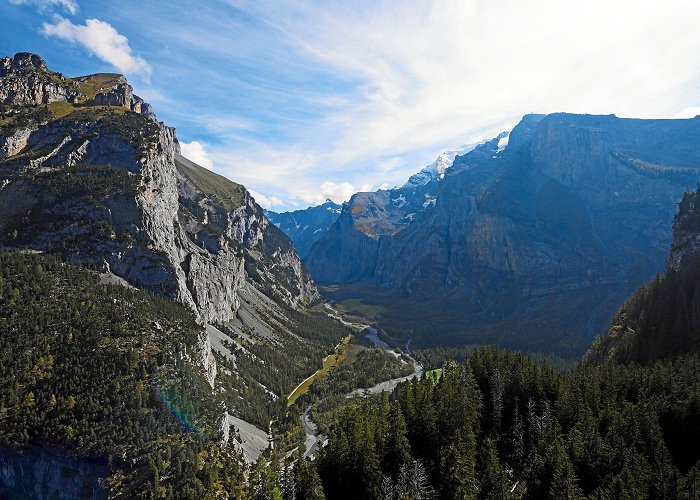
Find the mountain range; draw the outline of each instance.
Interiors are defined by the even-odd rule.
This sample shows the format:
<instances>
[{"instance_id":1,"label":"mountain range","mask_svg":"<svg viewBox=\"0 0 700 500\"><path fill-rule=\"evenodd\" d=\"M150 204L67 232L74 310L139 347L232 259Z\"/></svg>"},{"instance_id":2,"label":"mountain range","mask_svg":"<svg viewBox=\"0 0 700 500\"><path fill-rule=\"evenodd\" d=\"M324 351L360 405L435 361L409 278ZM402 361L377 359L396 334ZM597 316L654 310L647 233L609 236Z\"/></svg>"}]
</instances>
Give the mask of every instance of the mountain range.
<instances>
[{"instance_id":1,"label":"mountain range","mask_svg":"<svg viewBox=\"0 0 700 500\"><path fill-rule=\"evenodd\" d=\"M700 486L700 456L697 447L700 400L700 189L692 191L700 176L700 119L646 120L575 114L526 115L516 127L491 139L447 151L399 187L354 195L350 200L282 214L262 210L245 187L184 158L174 129L161 122L121 74L95 74L71 78L50 70L39 55L20 53L0 62L0 497L18 498L466 498L693 498ZM554 370L553 359L562 365L583 354L575 369Z\"/></svg>"},{"instance_id":2,"label":"mountain range","mask_svg":"<svg viewBox=\"0 0 700 500\"><path fill-rule=\"evenodd\" d=\"M549 115L526 115L510 133L501 134L454 158L454 164L440 175L390 190L354 194L332 226L311 247L304 261L315 280L329 289L337 300L358 299L382 309L374 318L401 343L411 338L419 345L461 345L486 341L526 350L555 352L568 357L582 354L595 334L602 332L616 310L633 290L663 269L671 236L670 224L682 192L700 179L700 118L680 120L646 120L560 113Z\"/></svg>"},{"instance_id":3,"label":"mountain range","mask_svg":"<svg viewBox=\"0 0 700 500\"><path fill-rule=\"evenodd\" d=\"M301 259L305 260L309 253L312 246L326 233L341 214L343 206L327 199L323 204L289 212L279 213L265 209L265 214L271 222L280 228L292 241ZM436 202L431 193L439 181L444 178L445 173L458 155L462 155L474 149L479 144L467 144L457 148L445 151L437 156L436 160L411 176L403 186L385 190L390 198L395 199L394 204L407 204L406 192L416 205L415 210L432 205ZM415 196L415 192L420 192L423 197ZM507 138L507 133L501 136Z\"/></svg>"},{"instance_id":4,"label":"mountain range","mask_svg":"<svg viewBox=\"0 0 700 500\"><path fill-rule=\"evenodd\" d=\"M265 210L266 217L289 237L293 243L300 257L304 259L313 245L330 227L337 219L342 210L342 206L328 199L323 204L296 211L279 213L273 211Z\"/></svg>"}]
</instances>

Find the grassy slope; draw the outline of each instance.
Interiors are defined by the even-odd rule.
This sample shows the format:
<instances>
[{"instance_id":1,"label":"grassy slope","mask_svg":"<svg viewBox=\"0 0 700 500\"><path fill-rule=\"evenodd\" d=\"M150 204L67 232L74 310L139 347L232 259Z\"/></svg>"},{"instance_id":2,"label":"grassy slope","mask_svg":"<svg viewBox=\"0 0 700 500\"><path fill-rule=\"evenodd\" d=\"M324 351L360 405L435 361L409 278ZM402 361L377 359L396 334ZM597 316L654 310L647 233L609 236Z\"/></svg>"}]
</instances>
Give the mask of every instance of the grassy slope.
<instances>
[{"instance_id":1,"label":"grassy slope","mask_svg":"<svg viewBox=\"0 0 700 500\"><path fill-rule=\"evenodd\" d=\"M289 406L293 405L298 398L304 394L306 394L315 380L325 377L335 368L341 365L347 357L349 352L349 343L352 336L345 337L334 353L325 358L322 367L296 387L294 391L286 398Z\"/></svg>"},{"instance_id":2,"label":"grassy slope","mask_svg":"<svg viewBox=\"0 0 700 500\"><path fill-rule=\"evenodd\" d=\"M208 170L192 162L181 156L177 156L175 161L178 171L189 179L199 191L213 197L226 211L230 211L241 206L244 201L245 189L242 185L235 183L224 177Z\"/></svg>"}]
</instances>

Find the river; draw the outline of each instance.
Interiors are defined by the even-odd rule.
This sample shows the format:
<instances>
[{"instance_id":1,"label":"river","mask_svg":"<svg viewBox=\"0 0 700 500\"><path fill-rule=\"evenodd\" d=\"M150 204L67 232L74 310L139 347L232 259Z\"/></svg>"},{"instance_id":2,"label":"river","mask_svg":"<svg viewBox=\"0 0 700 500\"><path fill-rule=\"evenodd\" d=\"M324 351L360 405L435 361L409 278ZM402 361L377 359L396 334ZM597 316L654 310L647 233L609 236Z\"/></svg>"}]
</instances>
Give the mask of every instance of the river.
<instances>
[{"instance_id":1,"label":"river","mask_svg":"<svg viewBox=\"0 0 700 500\"><path fill-rule=\"evenodd\" d=\"M346 397L350 398L363 395L367 393L372 394L377 394L383 392L391 392L401 383L422 376L423 372L423 368L411 355L407 345L407 352L403 354L408 357L414 364L414 373L407 376L391 379L377 384L371 388L363 389L357 389L347 394ZM316 453L326 442L326 437L319 433L317 426L313 421L311 417L311 406L308 406L301 418L306 436L305 441L305 452L304 457L309 457L313 459ZM379 334L377 330L370 325L349 322L343 319L329 304L324 304L328 311L328 315L340 321L345 325L350 327L360 332L367 331L366 336L372 344L385 350L398 357L400 356L391 346L379 338Z\"/></svg>"}]
</instances>

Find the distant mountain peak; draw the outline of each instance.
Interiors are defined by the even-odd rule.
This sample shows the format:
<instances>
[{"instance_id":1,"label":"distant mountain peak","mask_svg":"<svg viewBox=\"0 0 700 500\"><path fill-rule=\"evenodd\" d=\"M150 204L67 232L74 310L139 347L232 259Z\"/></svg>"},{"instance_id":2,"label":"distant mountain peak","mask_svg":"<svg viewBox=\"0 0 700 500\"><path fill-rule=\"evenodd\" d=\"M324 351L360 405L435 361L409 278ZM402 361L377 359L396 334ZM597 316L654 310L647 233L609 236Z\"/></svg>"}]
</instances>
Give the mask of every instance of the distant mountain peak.
<instances>
[{"instance_id":1,"label":"distant mountain peak","mask_svg":"<svg viewBox=\"0 0 700 500\"><path fill-rule=\"evenodd\" d=\"M499 134L498 138L497 149L496 154L498 154L505 150L508 145L509 141L510 132L504 132L500 134Z\"/></svg>"},{"instance_id":2,"label":"distant mountain peak","mask_svg":"<svg viewBox=\"0 0 700 500\"><path fill-rule=\"evenodd\" d=\"M410 188L422 186L436 179L443 179L447 169L451 167L456 157L467 153L475 149L481 142L466 144L454 149L448 150L440 153L434 162L425 167L417 173L411 176L402 188Z\"/></svg>"}]
</instances>

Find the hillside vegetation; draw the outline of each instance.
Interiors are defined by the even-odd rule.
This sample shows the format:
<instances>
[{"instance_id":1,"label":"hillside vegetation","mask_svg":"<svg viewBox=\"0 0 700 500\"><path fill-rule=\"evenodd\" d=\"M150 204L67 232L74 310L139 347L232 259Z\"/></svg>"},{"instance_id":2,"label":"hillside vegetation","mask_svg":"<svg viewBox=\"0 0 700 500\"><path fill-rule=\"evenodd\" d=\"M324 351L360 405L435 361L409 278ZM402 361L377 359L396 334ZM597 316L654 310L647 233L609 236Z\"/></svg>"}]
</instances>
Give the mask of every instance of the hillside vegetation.
<instances>
[{"instance_id":1,"label":"hillside vegetation","mask_svg":"<svg viewBox=\"0 0 700 500\"><path fill-rule=\"evenodd\" d=\"M190 311L181 305L145 292L115 285L100 285L98 274L61 263L53 257L14 253L0 253L0 379L7 382L0 385L0 445L12 448L53 447L65 450L68 454L104 460L110 467L107 483L112 492L127 498L167 495L185 498L199 498L223 488L233 492L243 479L238 454L218 447L221 411L201 372L197 338L200 329Z\"/></svg>"}]
</instances>

